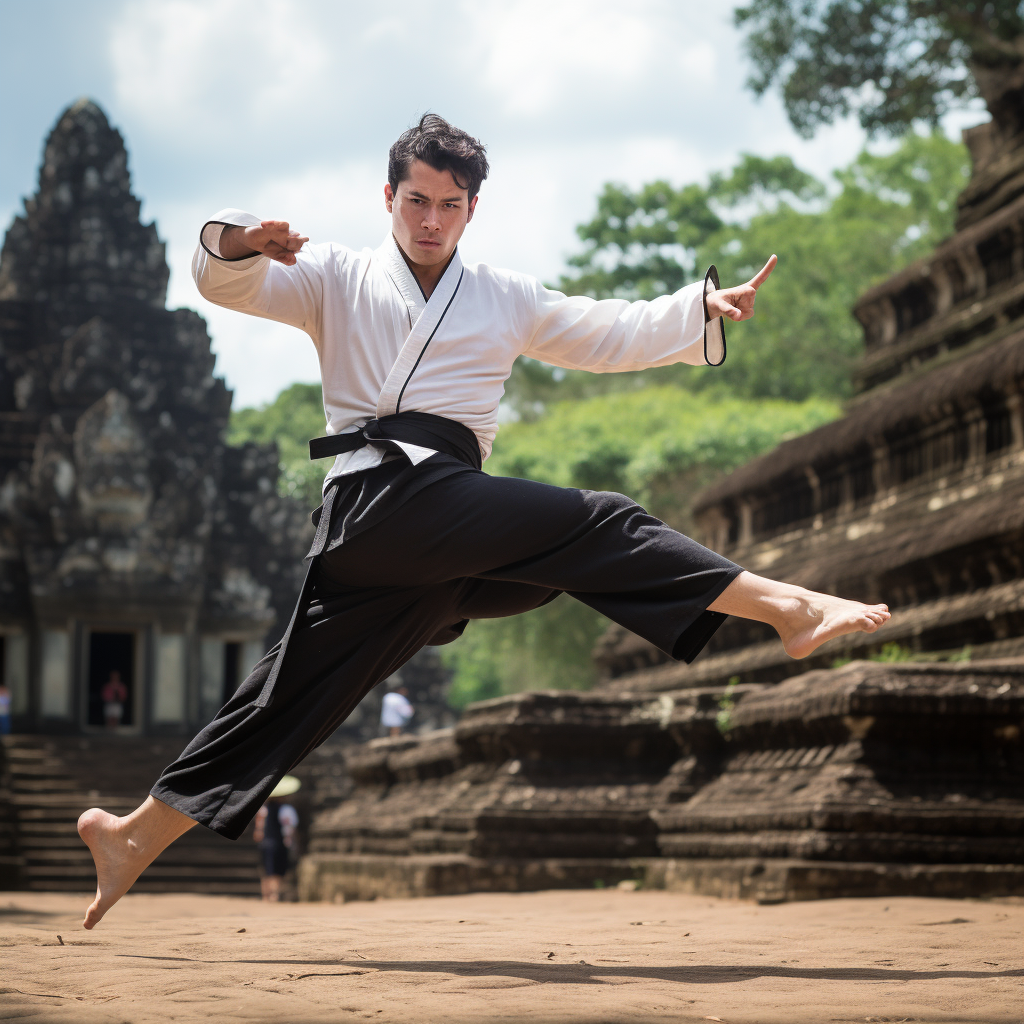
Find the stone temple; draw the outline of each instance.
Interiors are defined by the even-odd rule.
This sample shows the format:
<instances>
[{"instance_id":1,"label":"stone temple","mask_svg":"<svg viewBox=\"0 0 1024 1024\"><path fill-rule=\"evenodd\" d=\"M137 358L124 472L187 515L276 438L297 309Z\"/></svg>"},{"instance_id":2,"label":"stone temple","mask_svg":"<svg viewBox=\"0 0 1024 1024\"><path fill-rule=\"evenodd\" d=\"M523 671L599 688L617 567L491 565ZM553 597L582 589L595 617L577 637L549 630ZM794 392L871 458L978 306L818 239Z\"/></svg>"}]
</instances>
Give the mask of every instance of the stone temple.
<instances>
[{"instance_id":1,"label":"stone temple","mask_svg":"<svg viewBox=\"0 0 1024 1024\"><path fill-rule=\"evenodd\" d=\"M115 672L126 689L117 730L123 733L190 735L210 717L287 621L311 530L306 510L276 493L277 458L274 446L229 447L223 440L232 398L222 379L213 376L214 359L204 321L193 310L164 308L168 269L155 226L140 223L122 138L95 104L82 100L65 111L47 140L37 191L8 231L0 259L0 640L4 680L13 693L14 732L86 733L105 728L103 689Z\"/></svg>"},{"instance_id":2,"label":"stone temple","mask_svg":"<svg viewBox=\"0 0 1024 1024\"><path fill-rule=\"evenodd\" d=\"M153 781L284 629L300 584L312 531L307 508L277 493L278 455L275 445L229 446L224 440L232 395L216 376L205 322L193 310L164 308L169 271L155 226L141 224L122 138L94 103L82 100L63 112L46 143L38 190L9 228L0 258L0 678L13 693L13 734L0 742L0 888L88 889L95 879L91 858L75 832L77 816L93 804L123 815L139 804ZM136 890L253 894L259 892L255 847L247 837L236 844L195 828L146 871ZM376 689L337 733L298 769L301 843L315 802L339 800L350 785L344 766L344 746L377 735L381 693ZM402 669L421 727L443 726L455 719L445 700L448 675L430 649ZM124 687L120 716L108 722L104 690L114 675Z\"/></svg>"}]
</instances>

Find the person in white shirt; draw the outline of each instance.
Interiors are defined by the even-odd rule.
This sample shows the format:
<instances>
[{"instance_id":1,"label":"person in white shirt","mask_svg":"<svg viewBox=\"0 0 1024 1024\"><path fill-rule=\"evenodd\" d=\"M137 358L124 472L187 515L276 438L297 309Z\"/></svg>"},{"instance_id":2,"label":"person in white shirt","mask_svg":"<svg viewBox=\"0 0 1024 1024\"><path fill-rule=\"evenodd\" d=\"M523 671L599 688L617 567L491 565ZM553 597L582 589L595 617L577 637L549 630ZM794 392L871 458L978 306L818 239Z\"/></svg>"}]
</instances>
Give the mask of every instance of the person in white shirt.
<instances>
[{"instance_id":1,"label":"person in white shirt","mask_svg":"<svg viewBox=\"0 0 1024 1024\"><path fill-rule=\"evenodd\" d=\"M739 322L753 316L756 293L775 267L775 256L748 283L722 290L712 267L704 279L651 302L564 296L525 274L462 262L456 246L474 215L488 167L483 145L435 115L427 115L392 146L384 195L391 228L379 249L356 252L332 243L312 244L287 223L229 209L212 216L202 229L192 269L201 294L224 307L294 325L309 334L320 359L328 436L311 441L311 458L331 457L306 582L283 637L156 783L145 803L124 819L94 808L81 815L79 830L97 862L97 893L83 924L90 929L162 849L198 822L230 838L238 837L281 777L335 730L371 688L398 670L420 647L455 640L472 619L517 614L568 593L645 638L673 658L692 661L728 614L769 622L793 657L804 657L835 635L877 629L890 617L886 607L842 600L756 576L671 529L623 495L561 488L481 472L496 433L499 400L515 359L523 354L562 367L614 373L682 362L719 365L727 355L722 317Z\"/></svg>"},{"instance_id":2,"label":"person in white shirt","mask_svg":"<svg viewBox=\"0 0 1024 1024\"><path fill-rule=\"evenodd\" d=\"M390 736L399 736L404 728L414 715L414 709L408 698L408 689L403 686L399 686L383 695L380 720L382 727L387 729Z\"/></svg>"}]
</instances>

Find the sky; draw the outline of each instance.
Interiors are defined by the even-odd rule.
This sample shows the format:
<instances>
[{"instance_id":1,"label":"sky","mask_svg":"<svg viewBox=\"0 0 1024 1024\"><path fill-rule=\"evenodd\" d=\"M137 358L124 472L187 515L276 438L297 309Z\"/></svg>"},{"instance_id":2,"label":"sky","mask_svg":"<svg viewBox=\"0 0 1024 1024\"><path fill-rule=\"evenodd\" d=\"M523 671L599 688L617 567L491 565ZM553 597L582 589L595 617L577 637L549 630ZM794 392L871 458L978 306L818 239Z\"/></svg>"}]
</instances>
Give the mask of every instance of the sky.
<instances>
[{"instance_id":1,"label":"sky","mask_svg":"<svg viewBox=\"0 0 1024 1024\"><path fill-rule=\"evenodd\" d=\"M856 122L839 122L806 141L793 132L775 93L757 100L745 85L748 67L730 3L686 0L397 0L382 5L333 0L0 0L0 224L6 229L36 185L43 142L64 108L83 95L97 101L127 142L134 189L146 221L155 220L171 266L168 306L196 308L207 321L220 374L234 391L234 407L265 403L291 382L319 380L315 353L309 338L294 329L219 309L198 296L189 268L200 225L221 207L239 207L266 218L284 219L315 241L334 240L355 249L379 246L390 226L383 202L388 147L427 109L439 113L486 143L492 171L459 249L463 257L555 280L579 245L574 227L592 216L596 195L607 180L635 186L660 177L681 185L729 168L741 153L786 154L819 178L851 160L866 141ZM962 117L950 129L984 119L978 114Z\"/></svg>"}]
</instances>

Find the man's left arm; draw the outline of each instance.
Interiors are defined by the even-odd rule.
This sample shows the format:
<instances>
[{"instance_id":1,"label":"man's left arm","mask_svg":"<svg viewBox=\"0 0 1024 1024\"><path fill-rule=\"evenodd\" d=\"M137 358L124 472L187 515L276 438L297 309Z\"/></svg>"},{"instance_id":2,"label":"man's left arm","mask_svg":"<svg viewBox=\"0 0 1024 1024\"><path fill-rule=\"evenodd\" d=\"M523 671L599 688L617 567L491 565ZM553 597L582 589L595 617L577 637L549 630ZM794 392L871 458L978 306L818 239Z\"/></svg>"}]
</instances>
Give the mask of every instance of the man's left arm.
<instances>
[{"instance_id":1,"label":"man's left arm","mask_svg":"<svg viewBox=\"0 0 1024 1024\"><path fill-rule=\"evenodd\" d=\"M631 371L683 362L693 365L719 365L725 359L725 343L721 317L740 322L753 316L756 293L778 262L773 255L764 268L747 283L727 289L719 288L713 267L703 280L655 300L630 302L619 299L596 300L583 296L566 296L536 284L534 294L526 298L533 306L532 334L523 354L557 366L601 372Z\"/></svg>"}]
</instances>

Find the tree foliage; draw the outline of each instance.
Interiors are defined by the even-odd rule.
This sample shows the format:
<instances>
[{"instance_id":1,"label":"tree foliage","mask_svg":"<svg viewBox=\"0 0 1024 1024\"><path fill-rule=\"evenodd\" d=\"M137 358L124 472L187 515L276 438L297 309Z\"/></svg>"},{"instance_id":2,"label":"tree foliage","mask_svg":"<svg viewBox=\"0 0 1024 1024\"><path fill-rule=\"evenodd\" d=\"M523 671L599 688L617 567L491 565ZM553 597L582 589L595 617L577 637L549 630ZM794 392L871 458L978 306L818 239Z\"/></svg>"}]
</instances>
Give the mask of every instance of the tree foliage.
<instances>
[{"instance_id":1,"label":"tree foliage","mask_svg":"<svg viewBox=\"0 0 1024 1024\"><path fill-rule=\"evenodd\" d=\"M801 400L811 396L842 397L849 393L851 364L860 354L861 330L849 311L861 292L927 252L953 229L956 196L966 182L969 161L964 147L937 134L906 136L894 152L880 156L865 152L835 174L831 189L796 167L788 157L763 158L744 155L731 173L712 176L707 184L676 187L662 180L634 191L623 185L608 185L599 198L595 217L578 229L585 248L569 261L574 270L558 283L565 292L599 297L648 298L696 278L710 262L717 264L723 284L747 280L775 252L780 266L759 293L755 319L727 327L729 357L722 368L700 369L682 365L629 374L600 375L558 370L520 359L507 388L509 405L524 419L541 415L547 402L663 383L749 398L774 397Z\"/></svg>"},{"instance_id":2,"label":"tree foliage","mask_svg":"<svg viewBox=\"0 0 1024 1024\"><path fill-rule=\"evenodd\" d=\"M311 509L320 504L322 483L326 470L326 462L310 462L307 440L325 433L325 417L320 384L296 383L281 391L274 401L259 407L250 407L232 411L227 438L229 443L237 445L248 441L277 444L281 473L278 484L280 493L292 496L302 501Z\"/></svg>"},{"instance_id":3,"label":"tree foliage","mask_svg":"<svg viewBox=\"0 0 1024 1024\"><path fill-rule=\"evenodd\" d=\"M1007 88L1020 89L1019 73L1024 59L1024 4L1012 0L753 0L735 11L736 23L747 30L746 47L754 68L747 84L759 95L778 82L788 116L798 132L808 137L821 125L855 112L870 133L902 134L917 121L936 126L944 114L980 92L997 120L1009 114Z\"/></svg>"},{"instance_id":4,"label":"tree foliage","mask_svg":"<svg viewBox=\"0 0 1024 1024\"><path fill-rule=\"evenodd\" d=\"M577 228L584 250L567 261L578 273L561 278L561 286L570 293L633 299L652 299L679 289L697 276L698 253L725 225L727 211L739 207L783 201L809 201L824 198L824 185L796 167L787 155L768 159L746 154L729 175L713 174L707 186L689 184L676 188L661 179L634 191L625 186L609 183L598 198L595 217Z\"/></svg>"},{"instance_id":5,"label":"tree foliage","mask_svg":"<svg viewBox=\"0 0 1024 1024\"><path fill-rule=\"evenodd\" d=\"M834 176L840 190L818 209L802 209L784 201L722 228L700 251L702 265L716 263L723 282L747 281L773 251L779 255L779 266L759 293L753 320L727 327L730 354L720 373L710 367L696 374L694 386L727 390L733 394L801 399L814 395L844 397L850 393L851 369L862 353L862 329L850 311L865 289L928 253L952 231L956 196L966 183L969 163L964 147L937 133L929 136L908 135L895 153L879 157L865 152Z\"/></svg>"},{"instance_id":6,"label":"tree foliage","mask_svg":"<svg viewBox=\"0 0 1024 1024\"><path fill-rule=\"evenodd\" d=\"M561 486L626 493L678 529L691 528L690 503L698 491L720 473L735 468L778 444L781 439L808 431L840 415L839 402L815 398L799 403L769 399L751 400L722 398L690 393L671 386L651 386L642 390L596 396L583 401L563 401L550 406L545 416L534 422L509 423L502 426L486 468L495 475L521 477Z\"/></svg>"}]
</instances>

